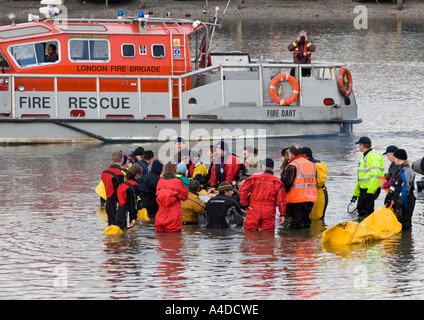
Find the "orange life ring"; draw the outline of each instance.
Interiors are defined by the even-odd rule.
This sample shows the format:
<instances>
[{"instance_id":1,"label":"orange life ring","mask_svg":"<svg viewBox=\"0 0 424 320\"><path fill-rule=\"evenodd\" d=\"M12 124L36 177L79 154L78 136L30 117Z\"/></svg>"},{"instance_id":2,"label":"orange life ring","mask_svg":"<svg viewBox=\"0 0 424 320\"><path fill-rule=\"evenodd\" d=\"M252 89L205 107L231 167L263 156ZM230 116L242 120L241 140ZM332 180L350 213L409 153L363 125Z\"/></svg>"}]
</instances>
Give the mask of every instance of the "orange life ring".
<instances>
[{"instance_id":1,"label":"orange life ring","mask_svg":"<svg viewBox=\"0 0 424 320\"><path fill-rule=\"evenodd\" d=\"M280 105L289 105L294 102L297 98L299 93L299 87L298 83L294 77L288 74L281 74L277 76L271 81L269 89L270 95L274 102ZM278 96L275 89L278 83L287 80L291 83L291 84L293 88L293 91L291 96L287 99L283 99Z\"/></svg>"},{"instance_id":2,"label":"orange life ring","mask_svg":"<svg viewBox=\"0 0 424 320\"><path fill-rule=\"evenodd\" d=\"M338 75L338 86L340 91L343 96L348 97L349 97L352 91L353 82L351 73L345 66L341 68ZM345 87L345 76L347 76L347 81L348 87L346 91Z\"/></svg>"}]
</instances>

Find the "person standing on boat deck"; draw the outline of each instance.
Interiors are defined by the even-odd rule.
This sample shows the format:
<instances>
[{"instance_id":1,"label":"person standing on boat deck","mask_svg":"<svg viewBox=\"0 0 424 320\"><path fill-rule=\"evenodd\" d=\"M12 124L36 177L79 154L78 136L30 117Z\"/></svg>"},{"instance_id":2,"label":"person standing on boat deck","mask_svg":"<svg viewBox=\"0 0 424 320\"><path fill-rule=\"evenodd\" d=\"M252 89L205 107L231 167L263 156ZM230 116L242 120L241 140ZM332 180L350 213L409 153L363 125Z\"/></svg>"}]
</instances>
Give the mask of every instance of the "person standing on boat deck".
<instances>
[{"instance_id":1,"label":"person standing on boat deck","mask_svg":"<svg viewBox=\"0 0 424 320\"><path fill-rule=\"evenodd\" d=\"M321 161L314 158L311 149L307 147L302 147L302 153L306 155L306 159L314 163L317 171L317 201L315 202L310 215L310 218L315 220L320 219L324 219L326 210L328 203L328 194L326 186L327 174L327 166Z\"/></svg>"},{"instance_id":2,"label":"person standing on boat deck","mask_svg":"<svg viewBox=\"0 0 424 320\"><path fill-rule=\"evenodd\" d=\"M233 194L233 187L230 183L226 182L221 182L218 187L218 191L219 193L215 196L208 200L204 209L207 223L206 224L206 228L226 228L230 227L231 218L233 218L236 225L239 226L243 224L244 218L244 214L237 202L232 198Z\"/></svg>"},{"instance_id":3,"label":"person standing on boat deck","mask_svg":"<svg viewBox=\"0 0 424 320\"><path fill-rule=\"evenodd\" d=\"M154 219L159 208L159 206L156 200L156 191L158 182L163 169L162 163L156 158L152 163L151 169L147 175L143 175L140 180L139 185L141 196L141 208L145 208L148 212L149 218Z\"/></svg>"},{"instance_id":4,"label":"person standing on boat deck","mask_svg":"<svg viewBox=\"0 0 424 320\"><path fill-rule=\"evenodd\" d=\"M181 201L184 201L188 199L188 190L181 181L181 180L176 177L177 169L177 165L173 163L169 162L163 167L162 178L159 179L156 194L157 198L156 198L159 208L155 218L155 228L157 232L180 232L183 224L182 218Z\"/></svg>"},{"instance_id":5,"label":"person standing on boat deck","mask_svg":"<svg viewBox=\"0 0 424 320\"><path fill-rule=\"evenodd\" d=\"M47 49L48 56L45 56L44 62L56 62L58 59L58 55L56 46L54 44L50 44Z\"/></svg>"},{"instance_id":6,"label":"person standing on boat deck","mask_svg":"<svg viewBox=\"0 0 424 320\"><path fill-rule=\"evenodd\" d=\"M288 50L293 53L293 64L311 64L311 53L316 50L316 46L312 42L308 40L307 33L304 31L300 31L298 36L296 40L288 45ZM302 68L302 77L309 77L311 74L311 68ZM291 72L291 76L295 77L295 68L292 68Z\"/></svg>"},{"instance_id":7,"label":"person standing on boat deck","mask_svg":"<svg viewBox=\"0 0 424 320\"><path fill-rule=\"evenodd\" d=\"M309 217L314 204L317 199L317 186L316 178L317 174L315 165L310 161L306 159L306 156L302 153L302 149L299 145L294 145L289 148L289 162L281 177L281 180L285 187L287 202L287 209L286 214L293 219L291 220L289 227L291 229L309 228L311 223L310 217Z\"/></svg>"},{"instance_id":8,"label":"person standing on boat deck","mask_svg":"<svg viewBox=\"0 0 424 320\"><path fill-rule=\"evenodd\" d=\"M198 194L200 190L200 183L196 180L192 180L189 185L189 189L188 199L181 203L182 209L182 214L183 224L199 224L199 215L204 215L204 210L205 204L200 198Z\"/></svg>"},{"instance_id":9,"label":"person standing on boat deck","mask_svg":"<svg viewBox=\"0 0 424 320\"><path fill-rule=\"evenodd\" d=\"M396 146L392 145L391 145L386 148L386 151L382 155L386 155L391 164L390 165L388 169L388 171L384 176L387 180L384 184L383 181L380 185L380 188L385 189L386 189L390 188L391 184L391 179L393 178L394 174L399 168L398 164L397 166L396 164L394 160L395 160L393 155L395 151L399 150Z\"/></svg>"},{"instance_id":10,"label":"person standing on boat deck","mask_svg":"<svg viewBox=\"0 0 424 320\"><path fill-rule=\"evenodd\" d=\"M208 192L214 191L218 185L222 182L228 182L233 185L235 185L239 178L240 160L233 154L229 152L228 144L224 140L217 143L215 151L216 156L214 162L214 164L211 169L211 188Z\"/></svg>"},{"instance_id":11,"label":"person standing on boat deck","mask_svg":"<svg viewBox=\"0 0 424 320\"><path fill-rule=\"evenodd\" d=\"M116 218L116 225L122 230L134 227L137 219L138 197L140 194L140 189L139 191L137 180L141 177L142 169L139 165L135 164L129 168L125 176L125 181L118 187L117 194L119 206L117 211Z\"/></svg>"},{"instance_id":12,"label":"person standing on boat deck","mask_svg":"<svg viewBox=\"0 0 424 320\"><path fill-rule=\"evenodd\" d=\"M286 213L286 206L287 202L285 190L283 183L274 174L274 161L268 157L265 161L265 171L262 173L256 173L247 178L240 188L239 193L241 203L247 212L244 225L244 230L248 230L275 231L275 226L276 204L277 202L280 213L279 223L282 224L284 221L284 216ZM248 198L250 194L250 200Z\"/></svg>"},{"instance_id":13,"label":"person standing on boat deck","mask_svg":"<svg viewBox=\"0 0 424 320\"><path fill-rule=\"evenodd\" d=\"M414 186L415 174L408 163L406 150L402 149L398 149L393 153L395 163L398 167L398 169L394 174L391 181L391 185L385 199L384 203L386 207L392 206L399 221L402 225L402 230L407 230L411 228L411 222L416 200L414 193Z\"/></svg>"},{"instance_id":14,"label":"person standing on boat deck","mask_svg":"<svg viewBox=\"0 0 424 320\"><path fill-rule=\"evenodd\" d=\"M116 214L118 202L117 191L120 185L124 180L124 175L121 170L121 166L123 161L123 155L121 151L115 151L112 155L113 164L108 167L108 169L104 170L101 175L101 179L105 187L106 195L106 201L105 208L108 218L108 225L114 224L116 220Z\"/></svg>"},{"instance_id":15,"label":"person standing on boat deck","mask_svg":"<svg viewBox=\"0 0 424 320\"><path fill-rule=\"evenodd\" d=\"M372 149L371 139L367 137L361 137L357 142L359 151L363 153L363 155L358 163L357 178L353 196L351 200L352 203L358 201L357 206L358 216L365 216L365 217L374 212L374 204L380 193L380 179L384 174L384 159L379 153Z\"/></svg>"}]
</instances>

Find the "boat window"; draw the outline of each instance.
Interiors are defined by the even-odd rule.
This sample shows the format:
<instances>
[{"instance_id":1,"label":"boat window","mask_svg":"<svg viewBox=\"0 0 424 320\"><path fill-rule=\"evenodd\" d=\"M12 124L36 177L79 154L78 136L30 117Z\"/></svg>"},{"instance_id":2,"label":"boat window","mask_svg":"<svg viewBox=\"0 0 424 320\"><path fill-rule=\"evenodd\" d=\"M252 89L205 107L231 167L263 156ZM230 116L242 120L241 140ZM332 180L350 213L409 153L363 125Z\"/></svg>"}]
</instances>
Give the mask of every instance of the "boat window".
<instances>
[{"instance_id":1,"label":"boat window","mask_svg":"<svg viewBox=\"0 0 424 320\"><path fill-rule=\"evenodd\" d=\"M10 46L8 50L10 54L16 62L18 66L23 67L42 65L55 62L59 60L58 41L48 41L46 42L37 42Z\"/></svg>"},{"instance_id":2,"label":"boat window","mask_svg":"<svg viewBox=\"0 0 424 320\"><path fill-rule=\"evenodd\" d=\"M126 58L131 58L135 57L135 46L132 44L123 44L122 47L122 56Z\"/></svg>"},{"instance_id":3,"label":"boat window","mask_svg":"<svg viewBox=\"0 0 424 320\"><path fill-rule=\"evenodd\" d=\"M10 67L9 63L8 62L3 55L1 51L0 52L0 67L2 70L7 69L11 68Z\"/></svg>"},{"instance_id":4,"label":"boat window","mask_svg":"<svg viewBox=\"0 0 424 320\"><path fill-rule=\"evenodd\" d=\"M109 42L106 40L92 40L74 39L69 40L69 50L70 60L74 62L78 62L82 61L89 62L108 62L110 57L109 50Z\"/></svg>"},{"instance_id":5,"label":"boat window","mask_svg":"<svg viewBox=\"0 0 424 320\"><path fill-rule=\"evenodd\" d=\"M156 44L152 45L152 56L155 58L164 58L165 56L165 46L161 44Z\"/></svg>"}]
</instances>

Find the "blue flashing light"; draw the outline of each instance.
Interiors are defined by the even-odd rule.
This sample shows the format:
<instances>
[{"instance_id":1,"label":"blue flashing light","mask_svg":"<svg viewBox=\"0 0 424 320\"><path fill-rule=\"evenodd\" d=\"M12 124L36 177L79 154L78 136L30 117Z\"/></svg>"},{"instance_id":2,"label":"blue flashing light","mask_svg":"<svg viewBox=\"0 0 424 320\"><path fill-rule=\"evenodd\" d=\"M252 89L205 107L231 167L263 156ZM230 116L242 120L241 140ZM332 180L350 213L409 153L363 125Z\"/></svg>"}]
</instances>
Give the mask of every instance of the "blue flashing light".
<instances>
[{"instance_id":1,"label":"blue flashing light","mask_svg":"<svg viewBox=\"0 0 424 320\"><path fill-rule=\"evenodd\" d=\"M118 17L120 17L124 16L124 11L123 10L119 10L118 13Z\"/></svg>"},{"instance_id":2,"label":"blue flashing light","mask_svg":"<svg viewBox=\"0 0 424 320\"><path fill-rule=\"evenodd\" d=\"M145 16L143 11L139 11L138 16L138 18L144 18L144 16Z\"/></svg>"}]
</instances>

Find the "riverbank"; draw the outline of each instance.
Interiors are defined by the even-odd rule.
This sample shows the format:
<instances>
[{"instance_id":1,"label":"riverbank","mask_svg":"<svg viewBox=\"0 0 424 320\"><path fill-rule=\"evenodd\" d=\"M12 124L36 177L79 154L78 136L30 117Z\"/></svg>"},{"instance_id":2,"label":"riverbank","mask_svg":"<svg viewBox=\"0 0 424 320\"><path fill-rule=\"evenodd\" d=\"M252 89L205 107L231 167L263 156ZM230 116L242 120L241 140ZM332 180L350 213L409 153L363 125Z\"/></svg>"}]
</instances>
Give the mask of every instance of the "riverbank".
<instances>
[{"instance_id":1,"label":"riverbank","mask_svg":"<svg viewBox=\"0 0 424 320\"><path fill-rule=\"evenodd\" d=\"M116 16L117 10L122 9L128 14L136 15L139 10L150 11L157 17L163 17L170 13L172 17L182 18L189 14L194 19L208 19L214 15L216 5L221 9L217 17L221 17L225 10L225 19L254 18L277 18L286 19L298 17L302 19L343 18L355 18L359 13L354 11L355 7L361 5L366 7L369 18L424 18L424 4L422 0L410 0L404 1L403 10L397 10L396 3L391 1L369 2L346 0L308 0L304 1L294 0L265 0L261 1L253 0L245 0L238 9L238 0L232 0L228 6L226 0L179 1L173 0L146 0L146 7L141 9L141 0L108 0L109 6L105 5L106 0L65 0L64 3L68 11L68 15L72 17L103 18ZM28 13L38 14L40 0L4 0L0 9L0 15L4 20L10 12L14 12L20 21L25 21Z\"/></svg>"}]
</instances>

